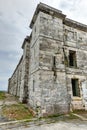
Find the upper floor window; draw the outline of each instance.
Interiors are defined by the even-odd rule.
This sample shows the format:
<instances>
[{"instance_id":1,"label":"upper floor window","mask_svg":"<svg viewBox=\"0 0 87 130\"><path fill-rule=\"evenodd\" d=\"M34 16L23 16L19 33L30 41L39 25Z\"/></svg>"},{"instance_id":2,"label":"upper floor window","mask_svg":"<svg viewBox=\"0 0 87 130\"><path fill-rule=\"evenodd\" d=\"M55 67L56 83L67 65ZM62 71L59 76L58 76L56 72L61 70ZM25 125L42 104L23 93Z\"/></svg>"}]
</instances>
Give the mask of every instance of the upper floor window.
<instances>
[{"instance_id":1,"label":"upper floor window","mask_svg":"<svg viewBox=\"0 0 87 130\"><path fill-rule=\"evenodd\" d=\"M71 51L70 49L69 54L69 66L72 67L77 67L76 58L76 51Z\"/></svg>"}]
</instances>

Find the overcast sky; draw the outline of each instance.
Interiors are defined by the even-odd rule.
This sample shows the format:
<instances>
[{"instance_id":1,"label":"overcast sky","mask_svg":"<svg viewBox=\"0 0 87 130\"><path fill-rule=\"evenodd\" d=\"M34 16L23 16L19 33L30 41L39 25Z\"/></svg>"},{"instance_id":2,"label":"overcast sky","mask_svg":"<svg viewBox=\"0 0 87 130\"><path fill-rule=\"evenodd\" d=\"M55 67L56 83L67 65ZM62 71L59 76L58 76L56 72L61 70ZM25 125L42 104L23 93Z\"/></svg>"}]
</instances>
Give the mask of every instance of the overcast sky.
<instances>
[{"instance_id":1,"label":"overcast sky","mask_svg":"<svg viewBox=\"0 0 87 130\"><path fill-rule=\"evenodd\" d=\"M21 46L25 37L30 34L31 30L29 29L29 25L36 7L39 2L42 2L60 10L62 10L63 13L67 15L67 17L80 22L87 24L87 0L0 0L0 90L7 90L8 82L8 78L11 77L12 74L22 54L22 51Z\"/></svg>"}]
</instances>

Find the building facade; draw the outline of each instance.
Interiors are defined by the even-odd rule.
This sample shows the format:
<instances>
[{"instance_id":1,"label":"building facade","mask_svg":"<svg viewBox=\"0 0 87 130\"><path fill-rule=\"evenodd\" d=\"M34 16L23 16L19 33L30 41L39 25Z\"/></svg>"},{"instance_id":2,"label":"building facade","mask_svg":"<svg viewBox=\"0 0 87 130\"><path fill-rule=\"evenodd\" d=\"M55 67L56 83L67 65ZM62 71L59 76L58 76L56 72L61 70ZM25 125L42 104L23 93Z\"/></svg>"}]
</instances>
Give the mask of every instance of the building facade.
<instances>
[{"instance_id":1,"label":"building facade","mask_svg":"<svg viewBox=\"0 0 87 130\"><path fill-rule=\"evenodd\" d=\"M40 3L37 7L33 17L30 24L30 29L31 27L32 31L31 35L26 37L24 41L22 46L23 50L23 55L12 76L9 80L8 87L8 91L9 93L19 97L19 101L27 103L35 112L38 106L40 109L41 115L48 115L60 113L66 113L72 110L79 109L87 110L87 26L78 22L72 20L67 18L66 17L61 11L51 7L42 3Z\"/></svg>"}]
</instances>

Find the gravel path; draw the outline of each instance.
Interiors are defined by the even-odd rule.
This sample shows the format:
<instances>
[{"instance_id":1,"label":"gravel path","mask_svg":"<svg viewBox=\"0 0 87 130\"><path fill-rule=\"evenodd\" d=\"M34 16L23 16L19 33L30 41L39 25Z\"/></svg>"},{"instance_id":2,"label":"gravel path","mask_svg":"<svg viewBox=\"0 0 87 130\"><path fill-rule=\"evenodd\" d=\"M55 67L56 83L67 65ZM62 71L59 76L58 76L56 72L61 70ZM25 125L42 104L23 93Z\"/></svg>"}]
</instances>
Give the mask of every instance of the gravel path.
<instances>
[{"instance_id":1,"label":"gravel path","mask_svg":"<svg viewBox=\"0 0 87 130\"><path fill-rule=\"evenodd\" d=\"M27 126L29 125L21 126L15 126L17 127L13 126L15 127L10 127L4 126L1 128L0 129L1 130L87 130L87 122L77 122L79 123L73 122L64 122L60 121L60 122L48 124L38 125L39 126L33 125L29 126L31 125Z\"/></svg>"}]
</instances>

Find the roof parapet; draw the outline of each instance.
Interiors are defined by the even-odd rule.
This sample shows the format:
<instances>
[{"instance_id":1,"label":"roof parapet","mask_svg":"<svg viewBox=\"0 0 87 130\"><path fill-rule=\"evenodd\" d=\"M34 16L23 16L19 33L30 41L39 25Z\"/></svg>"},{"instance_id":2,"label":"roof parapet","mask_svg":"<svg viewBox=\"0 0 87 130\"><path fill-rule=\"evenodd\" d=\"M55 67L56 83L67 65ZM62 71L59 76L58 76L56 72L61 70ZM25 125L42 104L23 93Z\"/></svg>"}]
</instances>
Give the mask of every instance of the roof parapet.
<instances>
[{"instance_id":1,"label":"roof parapet","mask_svg":"<svg viewBox=\"0 0 87 130\"><path fill-rule=\"evenodd\" d=\"M15 73L17 69L21 63L23 59L23 55L22 55L19 61L19 62L16 67L10 79L12 78Z\"/></svg>"},{"instance_id":2,"label":"roof parapet","mask_svg":"<svg viewBox=\"0 0 87 130\"><path fill-rule=\"evenodd\" d=\"M63 12L59 10L54 8L42 3L39 3L37 6L36 10L34 14L30 24L30 26L31 30L36 20L38 13L41 11L48 14L58 17L59 17L63 19L67 16L61 13Z\"/></svg>"},{"instance_id":3,"label":"roof parapet","mask_svg":"<svg viewBox=\"0 0 87 130\"><path fill-rule=\"evenodd\" d=\"M70 19L69 18L65 18L63 22L64 24L71 27L76 28L80 30L85 31L87 32L87 25L81 23Z\"/></svg>"},{"instance_id":4,"label":"roof parapet","mask_svg":"<svg viewBox=\"0 0 87 130\"><path fill-rule=\"evenodd\" d=\"M51 15L57 17L61 18L62 20L63 18L63 24L64 24L71 27L76 28L83 31L87 32L87 25L83 24L68 18L66 18L66 15L62 13L63 12L59 10L49 6L43 3L39 3L37 6L36 10L34 14L30 24L30 26L31 30L36 20L37 16L40 11Z\"/></svg>"}]
</instances>

